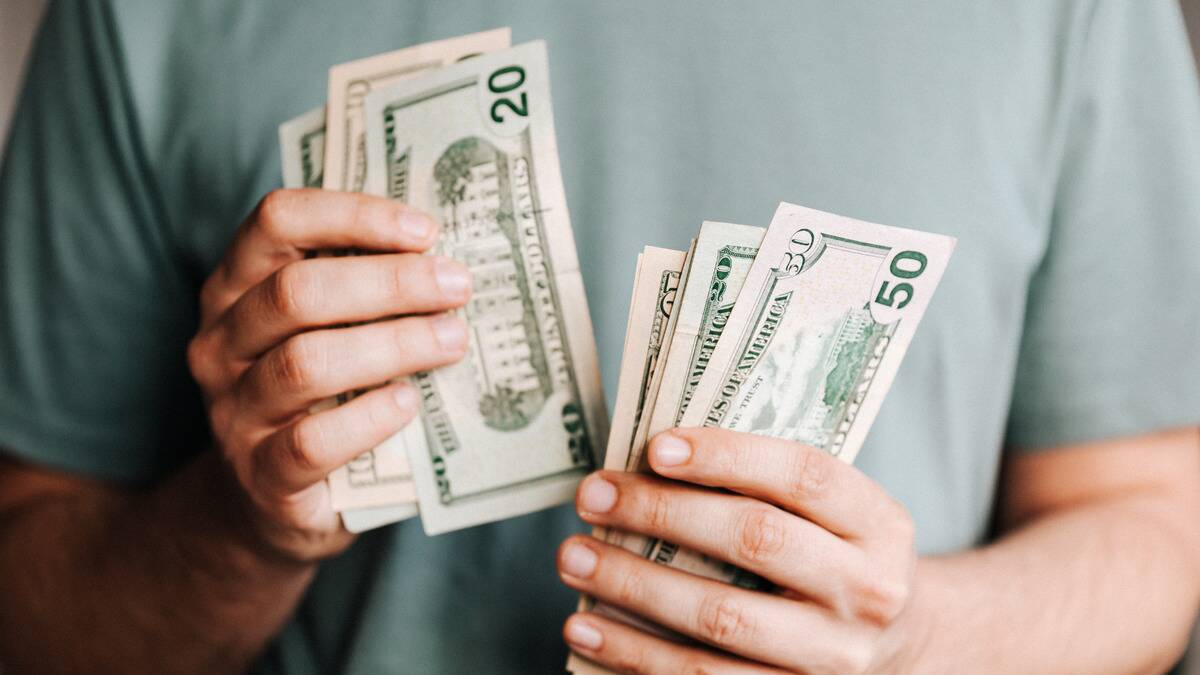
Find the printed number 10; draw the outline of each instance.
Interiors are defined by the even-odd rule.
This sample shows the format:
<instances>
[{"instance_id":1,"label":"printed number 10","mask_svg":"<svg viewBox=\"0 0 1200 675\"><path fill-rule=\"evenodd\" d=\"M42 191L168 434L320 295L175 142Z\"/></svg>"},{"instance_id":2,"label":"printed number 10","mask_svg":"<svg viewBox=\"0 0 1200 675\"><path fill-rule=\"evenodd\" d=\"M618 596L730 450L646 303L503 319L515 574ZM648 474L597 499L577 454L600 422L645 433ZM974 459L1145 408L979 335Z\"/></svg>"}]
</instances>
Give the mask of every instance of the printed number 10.
<instances>
[{"instance_id":1,"label":"printed number 10","mask_svg":"<svg viewBox=\"0 0 1200 675\"><path fill-rule=\"evenodd\" d=\"M526 76L525 70L519 66L514 65L502 68L492 73L488 79L488 89L495 94L505 94L519 88L524 84ZM497 123L503 123L506 119L501 115L501 111L504 107L521 117L526 117L528 113L527 95L524 91L519 93L519 104L510 98L500 98L492 104L490 112L491 119Z\"/></svg>"},{"instance_id":2,"label":"printed number 10","mask_svg":"<svg viewBox=\"0 0 1200 675\"><path fill-rule=\"evenodd\" d=\"M902 251L893 258L890 267L890 271L893 276L902 279L911 279L919 276L925 269L927 265L927 258L924 254L914 251ZM911 284L906 282L899 282L889 288L890 282L884 280L874 301L880 304L897 309L902 309L911 301L913 294L913 288ZM907 260L907 264L901 263Z\"/></svg>"}]
</instances>

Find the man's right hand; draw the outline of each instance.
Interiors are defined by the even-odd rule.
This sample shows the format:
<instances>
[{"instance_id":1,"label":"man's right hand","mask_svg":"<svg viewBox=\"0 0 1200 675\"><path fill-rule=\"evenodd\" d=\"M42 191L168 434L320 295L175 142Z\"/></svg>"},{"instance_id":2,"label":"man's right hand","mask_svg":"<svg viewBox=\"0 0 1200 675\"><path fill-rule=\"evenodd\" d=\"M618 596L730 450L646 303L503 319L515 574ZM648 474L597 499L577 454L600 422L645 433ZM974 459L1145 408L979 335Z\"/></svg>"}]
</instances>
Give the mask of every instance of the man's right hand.
<instances>
[{"instance_id":1,"label":"man's right hand","mask_svg":"<svg viewBox=\"0 0 1200 675\"><path fill-rule=\"evenodd\" d=\"M457 361L465 354L468 340L465 321L444 311L464 305L471 293L471 273L457 261L420 254L435 242L438 227L428 215L387 199L359 194L304 189L274 191L265 197L238 230L222 261L202 287L200 328L189 347L189 366L203 391L216 444L245 495L255 540L266 552L306 563L343 551L352 539L331 507L325 475L402 429L415 416L419 399L411 386L403 382L374 389L340 406L309 414L309 407L338 393L377 386L395 378ZM359 248L375 255L311 258L306 255L313 250Z\"/></svg>"}]
</instances>

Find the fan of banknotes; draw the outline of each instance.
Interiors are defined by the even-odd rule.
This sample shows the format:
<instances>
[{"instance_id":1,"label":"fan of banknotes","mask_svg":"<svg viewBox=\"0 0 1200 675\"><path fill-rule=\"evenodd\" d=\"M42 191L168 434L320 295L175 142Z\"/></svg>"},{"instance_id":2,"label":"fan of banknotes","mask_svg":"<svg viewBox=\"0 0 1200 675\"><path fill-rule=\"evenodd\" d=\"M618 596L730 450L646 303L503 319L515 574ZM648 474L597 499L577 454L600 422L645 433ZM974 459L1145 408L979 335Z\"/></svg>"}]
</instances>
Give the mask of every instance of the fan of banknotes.
<instances>
[{"instance_id":1,"label":"fan of banknotes","mask_svg":"<svg viewBox=\"0 0 1200 675\"><path fill-rule=\"evenodd\" d=\"M650 246L639 256L610 435L600 382L597 355L559 169L544 43L511 46L507 28L410 47L333 67L329 73L328 103L279 127L285 186L362 191L410 203L440 219L443 230L435 252L467 263L475 276L475 295L461 312L470 327L470 353L459 363L412 377L422 399L420 415L407 429L328 476L334 506L351 532L367 530L420 514L426 533L436 534L531 512L570 501L579 480L596 467L602 447L609 470L644 471L643 450L649 436L673 426L717 426L802 441L851 462L864 439L955 245L951 237L874 224L783 203L767 228L716 222L703 222L687 253ZM597 534L655 560L735 583L752 583L735 570L672 545L618 532ZM335 406L356 394L351 391L319 407Z\"/></svg>"},{"instance_id":2,"label":"fan of banknotes","mask_svg":"<svg viewBox=\"0 0 1200 675\"><path fill-rule=\"evenodd\" d=\"M435 534L526 513L569 501L579 480L591 469L608 430L596 350L559 170L544 44L536 41L510 48L510 30L505 28L424 44L335 66L329 72L328 104L280 126L284 186L362 191L409 203L438 218L443 228L435 252L464 262L474 273L475 292L469 305L459 312L467 319L471 338L468 356L460 363L412 377L422 400L420 415L407 429L328 476L333 504L348 529L359 532L421 514L426 533ZM337 405L356 394L351 391L318 407ZM335 251L320 255L354 255L355 251Z\"/></svg>"}]
</instances>

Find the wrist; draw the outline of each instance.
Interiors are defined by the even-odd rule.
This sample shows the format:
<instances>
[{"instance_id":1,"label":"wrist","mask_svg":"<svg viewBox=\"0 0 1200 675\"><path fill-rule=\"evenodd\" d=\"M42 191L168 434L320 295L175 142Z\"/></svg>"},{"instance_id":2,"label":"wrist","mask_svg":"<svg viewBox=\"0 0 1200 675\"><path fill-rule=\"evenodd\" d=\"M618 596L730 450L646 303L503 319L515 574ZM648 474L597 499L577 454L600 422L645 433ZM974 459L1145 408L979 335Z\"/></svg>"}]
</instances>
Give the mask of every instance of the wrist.
<instances>
[{"instance_id":1,"label":"wrist","mask_svg":"<svg viewBox=\"0 0 1200 675\"><path fill-rule=\"evenodd\" d=\"M217 451L206 451L196 459L186 471L192 475L183 479L188 484L183 495L173 494L168 497L167 509L172 502L193 513L182 516L195 523L202 536L223 542L222 556L238 573L251 574L303 575L315 568L316 561L304 559L281 544L277 531L241 487L230 468Z\"/></svg>"}]
</instances>

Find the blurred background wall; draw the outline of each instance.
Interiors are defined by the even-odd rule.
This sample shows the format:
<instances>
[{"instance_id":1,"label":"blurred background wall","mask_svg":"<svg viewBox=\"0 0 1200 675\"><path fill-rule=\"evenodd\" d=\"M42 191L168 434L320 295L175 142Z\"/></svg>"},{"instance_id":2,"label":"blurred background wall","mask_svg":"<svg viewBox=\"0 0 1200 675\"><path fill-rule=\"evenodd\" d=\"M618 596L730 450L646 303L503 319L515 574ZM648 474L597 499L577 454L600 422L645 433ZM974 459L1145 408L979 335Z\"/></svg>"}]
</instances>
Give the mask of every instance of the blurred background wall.
<instances>
[{"instance_id":1,"label":"blurred background wall","mask_svg":"<svg viewBox=\"0 0 1200 675\"><path fill-rule=\"evenodd\" d=\"M2 156L11 114L23 70L25 60L36 26L46 0L0 0L0 156Z\"/></svg>"},{"instance_id":2,"label":"blurred background wall","mask_svg":"<svg viewBox=\"0 0 1200 675\"><path fill-rule=\"evenodd\" d=\"M1200 61L1200 0L1182 0L1182 4L1184 15L1190 30L1193 51L1196 55L1199 63Z\"/></svg>"},{"instance_id":3,"label":"blurred background wall","mask_svg":"<svg viewBox=\"0 0 1200 675\"><path fill-rule=\"evenodd\" d=\"M25 59L44 5L46 0L0 0L0 158L3 153L10 117L23 70ZM1189 25L1194 52L1200 57L1200 0L1180 0ZM1193 642L1192 656L1184 670L1185 675L1200 675L1200 624Z\"/></svg>"}]
</instances>

